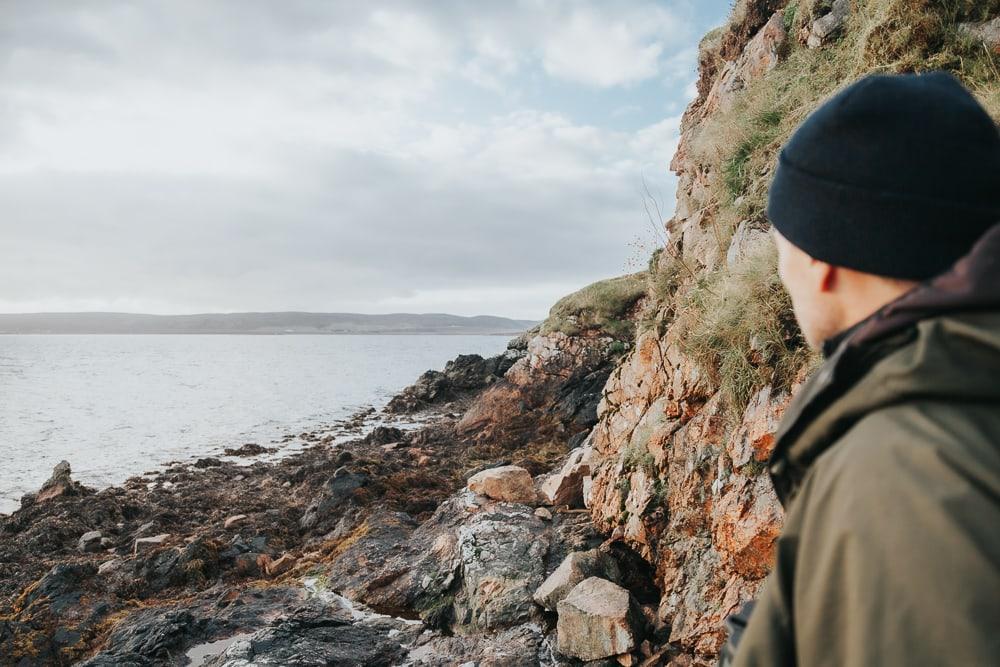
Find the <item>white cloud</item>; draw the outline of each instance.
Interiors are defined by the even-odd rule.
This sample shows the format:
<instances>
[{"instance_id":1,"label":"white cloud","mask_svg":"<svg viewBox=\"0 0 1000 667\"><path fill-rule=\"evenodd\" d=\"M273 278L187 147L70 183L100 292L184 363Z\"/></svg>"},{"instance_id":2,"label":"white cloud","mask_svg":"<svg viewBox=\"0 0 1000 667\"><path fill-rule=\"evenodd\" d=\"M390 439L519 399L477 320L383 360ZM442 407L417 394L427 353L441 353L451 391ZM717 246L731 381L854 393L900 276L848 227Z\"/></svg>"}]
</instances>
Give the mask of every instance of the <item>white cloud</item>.
<instances>
[{"instance_id":1,"label":"white cloud","mask_svg":"<svg viewBox=\"0 0 1000 667\"><path fill-rule=\"evenodd\" d=\"M544 68L550 75L598 87L605 87L633 84L655 76L660 72L665 40L673 38L682 26L668 11L652 7L633 12L603 12L595 8L584 7L574 10L563 24L555 26L544 47Z\"/></svg>"},{"instance_id":2,"label":"white cloud","mask_svg":"<svg viewBox=\"0 0 1000 667\"><path fill-rule=\"evenodd\" d=\"M0 310L122 309L167 312L269 309L380 311L410 309L541 317L555 298L592 280L622 272L629 239L645 228L639 191L643 175L661 189L671 187L665 165L676 144L676 116L636 129L615 129L541 94L523 104L520 90L576 81L582 90L670 78L679 67L686 27L666 9L631 3L498 4L474 13L469 5L295 2L278 12L270 3L242 5L237 13L207 2L152 2L142 5L79 5L66 13L35 4L18 15L0 45L0 246L14 249L0 268ZM635 121L650 115L642 104L622 104L617 118ZM663 90L662 109L680 87Z\"/></svg>"}]
</instances>

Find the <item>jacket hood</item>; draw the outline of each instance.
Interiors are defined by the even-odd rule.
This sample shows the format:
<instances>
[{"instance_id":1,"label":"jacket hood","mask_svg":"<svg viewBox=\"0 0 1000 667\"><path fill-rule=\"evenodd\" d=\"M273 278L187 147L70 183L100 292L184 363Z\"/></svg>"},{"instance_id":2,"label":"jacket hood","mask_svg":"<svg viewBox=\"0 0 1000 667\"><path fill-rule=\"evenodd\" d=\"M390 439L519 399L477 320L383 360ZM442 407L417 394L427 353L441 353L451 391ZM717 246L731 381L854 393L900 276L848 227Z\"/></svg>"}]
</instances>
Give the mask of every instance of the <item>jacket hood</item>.
<instances>
[{"instance_id":1,"label":"jacket hood","mask_svg":"<svg viewBox=\"0 0 1000 667\"><path fill-rule=\"evenodd\" d=\"M991 228L951 270L917 287L890 303L853 328L822 367L809 380L790 405L777 432L775 447L771 457L771 476L780 499L785 502L811 463L859 420L874 410L911 400L984 401L1000 403L1000 275L1000 223Z\"/></svg>"}]
</instances>

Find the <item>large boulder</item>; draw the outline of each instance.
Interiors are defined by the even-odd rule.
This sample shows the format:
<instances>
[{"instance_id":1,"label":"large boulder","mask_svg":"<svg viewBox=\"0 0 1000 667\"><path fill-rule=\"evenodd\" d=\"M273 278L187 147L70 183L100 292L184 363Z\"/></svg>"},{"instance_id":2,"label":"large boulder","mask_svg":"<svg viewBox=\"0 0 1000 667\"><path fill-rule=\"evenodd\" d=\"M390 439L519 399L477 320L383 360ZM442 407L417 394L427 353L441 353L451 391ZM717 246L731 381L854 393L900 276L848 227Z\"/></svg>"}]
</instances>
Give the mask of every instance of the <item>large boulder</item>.
<instances>
[{"instance_id":1,"label":"large boulder","mask_svg":"<svg viewBox=\"0 0 1000 667\"><path fill-rule=\"evenodd\" d=\"M584 503L583 487L585 478L589 477L591 471L590 462L592 451L589 446L581 446L572 451L561 468L543 481L540 487L540 491L546 502L553 505L567 505L573 508L583 507Z\"/></svg>"},{"instance_id":2,"label":"large boulder","mask_svg":"<svg viewBox=\"0 0 1000 667\"><path fill-rule=\"evenodd\" d=\"M531 475L527 470L518 466L508 465L488 469L474 475L469 479L467 484L470 491L502 502L533 504L537 503L538 498Z\"/></svg>"},{"instance_id":3,"label":"large boulder","mask_svg":"<svg viewBox=\"0 0 1000 667\"><path fill-rule=\"evenodd\" d=\"M556 611L558 603L565 598L581 582L590 577L597 576L620 582L621 576L617 563L607 554L597 549L570 553L534 593L533 598L535 602L549 611Z\"/></svg>"},{"instance_id":4,"label":"large boulder","mask_svg":"<svg viewBox=\"0 0 1000 667\"><path fill-rule=\"evenodd\" d=\"M529 506L492 501L464 490L442 503L432 516L415 530L411 519L406 526L398 519L390 523L391 513L369 518L353 533L348 546L335 557L325 574L343 594L376 608L415 611L428 627L445 629L464 636L486 630L497 631L537 619L541 614L531 595L543 583L546 574L566 556L565 545L572 545L570 550L583 551L600 541L587 517L581 513L558 514L550 521L540 520Z\"/></svg>"},{"instance_id":5,"label":"large boulder","mask_svg":"<svg viewBox=\"0 0 1000 667\"><path fill-rule=\"evenodd\" d=\"M455 597L454 612L456 625L482 630L493 630L512 626L527 621L535 609L532 603L532 593L542 582L545 572L545 559L551 539L545 524L522 506L503 510L480 512L458 527L456 549L460 562L461 588Z\"/></svg>"},{"instance_id":6,"label":"large boulder","mask_svg":"<svg viewBox=\"0 0 1000 667\"><path fill-rule=\"evenodd\" d=\"M590 577L578 584L558 605L557 643L560 653L587 661L596 660L629 653L635 649L638 643L641 618L628 590L609 581L596 577Z\"/></svg>"}]
</instances>

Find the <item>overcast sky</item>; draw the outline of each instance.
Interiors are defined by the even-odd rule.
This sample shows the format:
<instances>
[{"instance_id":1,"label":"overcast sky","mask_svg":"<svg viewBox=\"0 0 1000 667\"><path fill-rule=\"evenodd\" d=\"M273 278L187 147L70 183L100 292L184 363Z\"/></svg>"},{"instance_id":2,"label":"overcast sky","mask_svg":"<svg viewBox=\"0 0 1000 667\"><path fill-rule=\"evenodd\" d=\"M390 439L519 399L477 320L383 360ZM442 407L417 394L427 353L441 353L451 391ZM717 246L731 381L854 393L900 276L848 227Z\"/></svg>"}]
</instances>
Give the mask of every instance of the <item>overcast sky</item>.
<instances>
[{"instance_id":1,"label":"overcast sky","mask_svg":"<svg viewBox=\"0 0 1000 667\"><path fill-rule=\"evenodd\" d=\"M642 179L672 209L674 181L666 168L676 144L680 115L694 91L696 45L703 32L724 21L727 0L358 2L319 0L147 0L143 2L4 0L0 10L0 312L103 310L170 313L282 310L491 314L540 320L557 298L592 281L643 268L654 238L642 206Z\"/></svg>"}]
</instances>

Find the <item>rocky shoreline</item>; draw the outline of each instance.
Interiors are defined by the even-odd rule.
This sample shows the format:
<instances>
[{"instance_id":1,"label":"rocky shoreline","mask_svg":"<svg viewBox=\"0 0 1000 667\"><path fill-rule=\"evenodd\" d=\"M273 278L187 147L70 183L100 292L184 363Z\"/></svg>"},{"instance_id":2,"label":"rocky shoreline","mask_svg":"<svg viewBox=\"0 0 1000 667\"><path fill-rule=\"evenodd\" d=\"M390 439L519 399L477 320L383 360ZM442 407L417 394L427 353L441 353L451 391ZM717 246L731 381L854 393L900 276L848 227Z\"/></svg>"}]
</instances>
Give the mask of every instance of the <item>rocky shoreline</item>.
<instances>
[{"instance_id":1,"label":"rocky shoreline","mask_svg":"<svg viewBox=\"0 0 1000 667\"><path fill-rule=\"evenodd\" d=\"M665 648L663 632L656 636L656 593L648 566L625 545L605 543L582 508L585 462L581 446L595 422L602 389L621 353L611 337L595 332L574 336L534 331L512 340L506 353L490 359L463 354L441 371L429 371L379 413L368 409L337 429L356 429L358 436L342 442L323 430L298 435L312 444L282 458L254 443L127 480L123 485L96 491L73 481L69 463L58 465L51 479L9 516L0 516L0 665L313 665L578 664L582 658L619 656L622 664L636 664ZM596 612L583 584L614 587L623 608ZM578 624L605 623L596 646L566 643L583 636ZM406 430L383 423L395 419L416 425Z\"/></svg>"}]
</instances>

